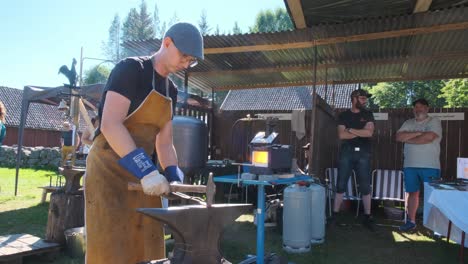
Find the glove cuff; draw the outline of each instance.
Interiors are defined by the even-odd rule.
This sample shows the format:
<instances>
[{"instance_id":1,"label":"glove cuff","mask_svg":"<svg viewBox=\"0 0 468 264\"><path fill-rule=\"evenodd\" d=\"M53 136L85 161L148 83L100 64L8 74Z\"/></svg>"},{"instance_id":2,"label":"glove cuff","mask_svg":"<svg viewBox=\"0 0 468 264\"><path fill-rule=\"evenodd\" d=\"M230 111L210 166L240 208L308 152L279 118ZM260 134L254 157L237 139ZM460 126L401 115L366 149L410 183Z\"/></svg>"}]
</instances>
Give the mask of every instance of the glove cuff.
<instances>
[{"instance_id":1,"label":"glove cuff","mask_svg":"<svg viewBox=\"0 0 468 264\"><path fill-rule=\"evenodd\" d=\"M139 179L141 179L148 174L158 169L153 163L148 155L144 152L143 148L137 148L122 158L118 161L119 165L120 165L133 175Z\"/></svg>"},{"instance_id":2,"label":"glove cuff","mask_svg":"<svg viewBox=\"0 0 468 264\"><path fill-rule=\"evenodd\" d=\"M179 167L174 165L173 166L169 166L165 168L164 174L168 182L172 182L176 181L181 182L181 180L183 177L183 173Z\"/></svg>"}]
</instances>

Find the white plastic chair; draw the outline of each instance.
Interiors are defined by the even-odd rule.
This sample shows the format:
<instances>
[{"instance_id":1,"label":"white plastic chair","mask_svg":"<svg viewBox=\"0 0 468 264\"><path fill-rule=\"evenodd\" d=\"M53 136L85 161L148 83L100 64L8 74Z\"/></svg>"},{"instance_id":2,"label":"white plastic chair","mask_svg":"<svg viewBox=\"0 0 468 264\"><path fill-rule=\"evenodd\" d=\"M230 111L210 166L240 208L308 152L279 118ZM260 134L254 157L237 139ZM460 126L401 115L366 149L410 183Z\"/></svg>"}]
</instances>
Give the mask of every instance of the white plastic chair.
<instances>
[{"instance_id":1,"label":"white plastic chair","mask_svg":"<svg viewBox=\"0 0 468 264\"><path fill-rule=\"evenodd\" d=\"M400 170L393 170L377 169L372 172L372 187L373 185L372 198L374 200L385 200L403 202L405 211L404 214L404 220L406 223L406 204L405 200L404 177L404 173Z\"/></svg>"},{"instance_id":2,"label":"white plastic chair","mask_svg":"<svg viewBox=\"0 0 468 264\"><path fill-rule=\"evenodd\" d=\"M357 201L356 217L358 217L361 198L358 192L356 181L355 171L353 170L349 178L347 186L342 200L350 200ZM331 201L333 196L336 192L336 185L338 174L338 168L327 168L325 171L325 175L328 183L327 190L328 201L329 209L329 214L331 217L332 206Z\"/></svg>"}]
</instances>

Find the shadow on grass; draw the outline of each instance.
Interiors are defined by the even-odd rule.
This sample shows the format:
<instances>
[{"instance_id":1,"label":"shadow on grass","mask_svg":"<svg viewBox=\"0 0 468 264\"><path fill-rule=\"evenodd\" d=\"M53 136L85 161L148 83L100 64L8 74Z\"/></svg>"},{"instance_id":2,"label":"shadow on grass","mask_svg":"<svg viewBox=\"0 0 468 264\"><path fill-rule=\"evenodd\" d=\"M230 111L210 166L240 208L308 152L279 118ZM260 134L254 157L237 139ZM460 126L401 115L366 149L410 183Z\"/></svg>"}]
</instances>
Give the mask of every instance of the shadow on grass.
<instances>
[{"instance_id":1,"label":"shadow on grass","mask_svg":"<svg viewBox=\"0 0 468 264\"><path fill-rule=\"evenodd\" d=\"M49 203L43 203L31 207L14 210L6 211L0 213L0 235L14 234L21 233L26 233L43 238L44 238L47 223Z\"/></svg>"},{"instance_id":2,"label":"shadow on grass","mask_svg":"<svg viewBox=\"0 0 468 264\"><path fill-rule=\"evenodd\" d=\"M15 210L5 211L0 213L0 235L8 235L22 233L30 234L42 238L46 237L45 236L48 215L49 203L47 202L30 207ZM43 254L24 257L23 263L28 264L40 264L44 263L65 264L83 264L85 259L77 258L73 259L66 255L65 251L62 250L50 259L50 256Z\"/></svg>"},{"instance_id":3,"label":"shadow on grass","mask_svg":"<svg viewBox=\"0 0 468 264\"><path fill-rule=\"evenodd\" d=\"M298 264L321 263L325 264L334 263L376 264L411 263L437 264L448 263L458 263L458 255L459 245L432 238L432 232L423 227L418 228L416 232L407 234L399 232L397 228L390 226L379 226L376 232L371 232L362 226L360 221L349 215L345 220L346 224L332 229L327 228L325 242L318 245L313 245L310 252L299 254L288 254L282 248L282 236L276 227L266 228L265 239L265 253L271 252L287 257L288 261ZM233 263L237 263L244 259L247 254L256 254L256 226L250 222L236 222L225 231L221 245L224 256ZM393 222L392 226L398 226L400 222ZM465 249L465 255L468 255L468 250ZM377 220L378 224L385 221Z\"/></svg>"}]
</instances>

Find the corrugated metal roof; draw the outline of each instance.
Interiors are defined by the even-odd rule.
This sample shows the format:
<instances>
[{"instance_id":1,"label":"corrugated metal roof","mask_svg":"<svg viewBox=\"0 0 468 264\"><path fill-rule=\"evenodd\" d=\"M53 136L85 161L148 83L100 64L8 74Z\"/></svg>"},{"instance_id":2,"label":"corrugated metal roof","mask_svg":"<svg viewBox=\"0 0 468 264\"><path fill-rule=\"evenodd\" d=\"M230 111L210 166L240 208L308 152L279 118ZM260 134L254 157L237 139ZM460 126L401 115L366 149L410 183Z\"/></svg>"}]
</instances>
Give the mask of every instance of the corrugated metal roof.
<instances>
[{"instance_id":1,"label":"corrugated metal roof","mask_svg":"<svg viewBox=\"0 0 468 264\"><path fill-rule=\"evenodd\" d=\"M237 90L232 90L229 92L220 108L223 111L252 110L280 110L289 111L295 109L312 109L312 100L313 86L303 86L301 87L288 87L264 88ZM318 95L324 99L328 104L337 108L351 108L350 94L353 90L358 89L359 84L340 84L338 85L320 85L316 87Z\"/></svg>"},{"instance_id":2,"label":"corrugated metal roof","mask_svg":"<svg viewBox=\"0 0 468 264\"><path fill-rule=\"evenodd\" d=\"M300 0L302 9L307 26L310 27L320 24L333 23L345 23L361 19L366 19L376 17L382 17L400 15L412 14L417 0L387 0L383 1L369 0L343 0L339 1L319 0L310 1L308 0ZM433 0L428 10L435 10L457 6L467 2L466 1L454 0ZM284 0L285 4L289 11L287 0Z\"/></svg>"},{"instance_id":3,"label":"corrugated metal roof","mask_svg":"<svg viewBox=\"0 0 468 264\"><path fill-rule=\"evenodd\" d=\"M258 33L222 36L205 36L204 41L205 49L241 47L251 46L257 48L261 45L278 45L285 44L293 46L298 43L314 43L314 41L337 40L336 42L317 46L317 83L360 83L382 81L393 81L456 78L468 77L468 7L461 6L447 9L414 14L364 19L347 23L322 25L311 28L291 31L271 33ZM314 48L288 48L281 47L274 50L241 52L207 53L204 61L189 71L189 85L204 91L270 87L311 85L313 77ZM123 44L135 54L144 55L158 49L161 40L127 42ZM453 29L445 31L447 26L457 24L458 31ZM363 34L367 34L368 38L355 40L349 37L358 37ZM373 33L386 35L373 38L368 36ZM183 78L183 73L177 73L178 78ZM443 6L439 0L436 6ZM399 31L397 35L387 35ZM418 34L411 35L418 29ZM403 35L401 30L407 30ZM443 28L430 28L439 26Z\"/></svg>"}]
</instances>

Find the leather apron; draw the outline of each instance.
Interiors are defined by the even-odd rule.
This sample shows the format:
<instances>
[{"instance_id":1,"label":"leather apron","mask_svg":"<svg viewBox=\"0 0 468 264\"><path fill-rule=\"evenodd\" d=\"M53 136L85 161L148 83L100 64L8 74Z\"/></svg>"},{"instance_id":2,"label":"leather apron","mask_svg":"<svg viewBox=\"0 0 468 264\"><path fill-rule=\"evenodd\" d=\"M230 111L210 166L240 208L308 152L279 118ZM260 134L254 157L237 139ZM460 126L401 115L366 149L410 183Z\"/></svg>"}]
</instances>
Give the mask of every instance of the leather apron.
<instances>
[{"instance_id":1,"label":"leather apron","mask_svg":"<svg viewBox=\"0 0 468 264\"><path fill-rule=\"evenodd\" d=\"M140 191L127 191L128 182L139 182L139 180L118 164L119 157L110 146L104 136L100 134L94 141L87 158L85 186L86 252L86 264L119 263L126 264L157 259L163 259L165 255L165 248L163 226L155 220L136 212L136 208L161 208L161 198L157 196L149 196ZM148 155L152 154L155 148L155 142L156 136L166 123L172 119L172 100L152 90L139 107L125 119L124 125L128 130L137 147L142 147Z\"/></svg>"}]
</instances>

